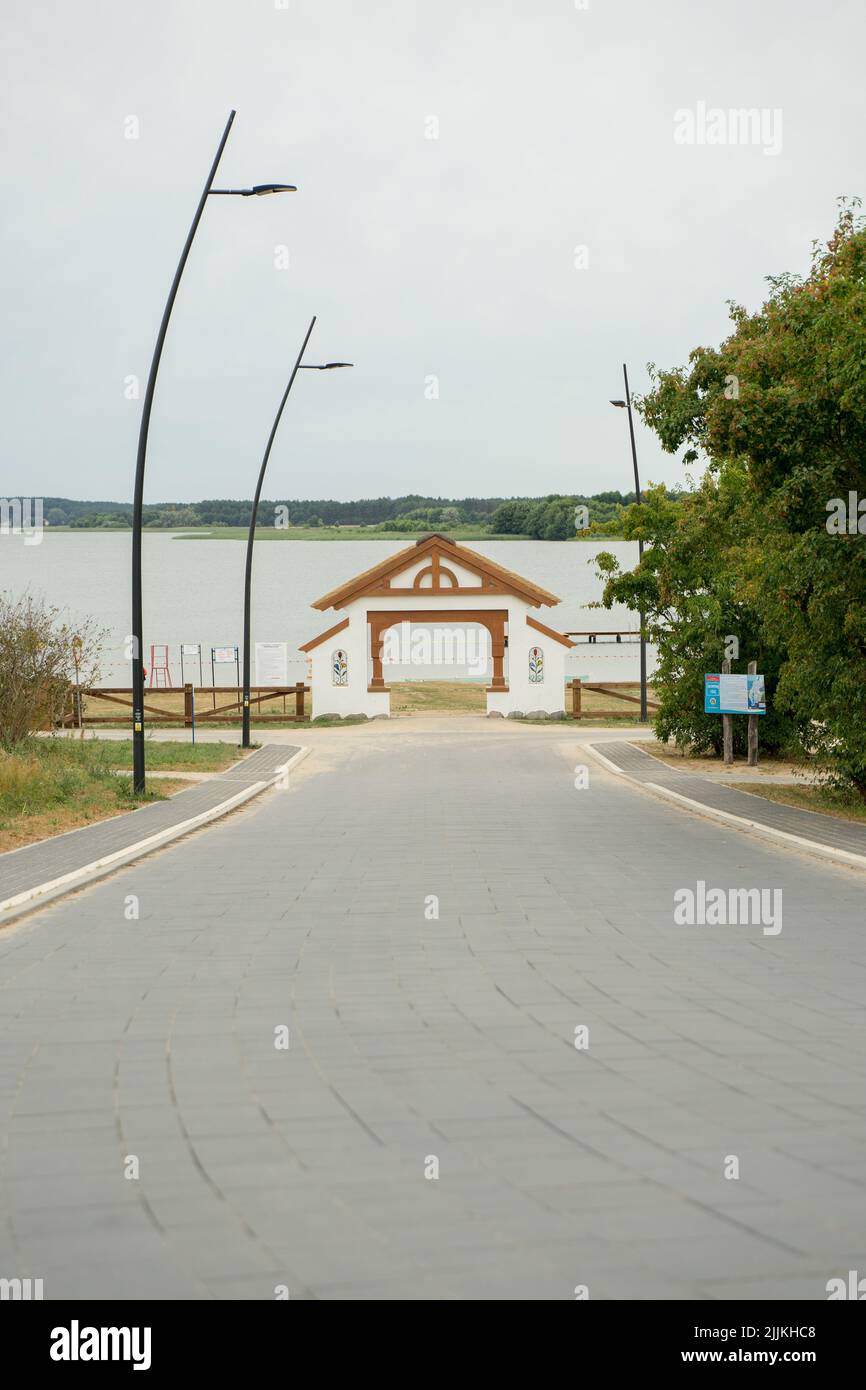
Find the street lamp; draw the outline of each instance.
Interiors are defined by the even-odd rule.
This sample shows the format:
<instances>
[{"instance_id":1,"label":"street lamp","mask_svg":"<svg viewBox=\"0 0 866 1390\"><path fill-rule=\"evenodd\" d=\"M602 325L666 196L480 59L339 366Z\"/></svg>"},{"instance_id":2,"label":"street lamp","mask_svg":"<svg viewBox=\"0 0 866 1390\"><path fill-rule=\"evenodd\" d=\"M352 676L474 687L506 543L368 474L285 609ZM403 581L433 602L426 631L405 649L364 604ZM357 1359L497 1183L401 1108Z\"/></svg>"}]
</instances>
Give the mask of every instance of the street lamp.
<instances>
[{"instance_id":1,"label":"street lamp","mask_svg":"<svg viewBox=\"0 0 866 1390\"><path fill-rule=\"evenodd\" d=\"M292 192L297 191L297 186L281 184L264 184L241 189L209 189L210 196L241 196L245 197L256 196L264 196L281 192Z\"/></svg>"},{"instance_id":2,"label":"street lamp","mask_svg":"<svg viewBox=\"0 0 866 1390\"><path fill-rule=\"evenodd\" d=\"M265 473L278 427L298 370L328 371L353 366L348 362L329 362L322 364L303 364L302 359L316 322L315 315L311 321L278 408L262 459L253 500L247 543L245 567L243 645L242 747L250 748L250 623L252 560L258 509Z\"/></svg>"},{"instance_id":3,"label":"street lamp","mask_svg":"<svg viewBox=\"0 0 866 1390\"><path fill-rule=\"evenodd\" d=\"M623 370L625 390L625 400L610 400L613 406L627 409L633 465L636 496L636 500L640 505L642 498L639 477L632 409L626 364L623 364ZM647 722L647 685L646 662L646 642L644 630L644 613L639 613L641 630L640 637L640 719L643 723ZM639 561L643 554L643 541L639 537Z\"/></svg>"},{"instance_id":4,"label":"street lamp","mask_svg":"<svg viewBox=\"0 0 866 1390\"><path fill-rule=\"evenodd\" d=\"M149 426L157 375L170 318L182 276L207 199L211 195L248 197L295 190L295 186L282 184L263 184L244 189L213 189L213 183L236 113L231 110L199 202L169 291L150 366L143 404L138 444L134 493L132 533L132 655L133 723L133 791L138 794L145 791L145 767L142 581L142 530L144 479Z\"/></svg>"}]
</instances>

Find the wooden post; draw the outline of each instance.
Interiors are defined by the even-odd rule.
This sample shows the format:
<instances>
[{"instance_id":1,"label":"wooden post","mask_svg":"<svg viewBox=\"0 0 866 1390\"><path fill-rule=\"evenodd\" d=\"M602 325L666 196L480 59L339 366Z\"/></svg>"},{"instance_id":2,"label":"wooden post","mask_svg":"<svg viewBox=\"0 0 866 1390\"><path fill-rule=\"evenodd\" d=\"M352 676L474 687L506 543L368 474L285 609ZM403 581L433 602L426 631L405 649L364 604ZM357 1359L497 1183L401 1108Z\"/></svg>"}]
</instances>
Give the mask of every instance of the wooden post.
<instances>
[{"instance_id":1,"label":"wooden post","mask_svg":"<svg viewBox=\"0 0 866 1390\"><path fill-rule=\"evenodd\" d=\"M727 767L733 764L733 727L731 714L722 714L723 738L723 755L724 763ZM729 659L725 659L722 664L722 673L729 674L731 670L731 663Z\"/></svg>"},{"instance_id":2,"label":"wooden post","mask_svg":"<svg viewBox=\"0 0 866 1390\"><path fill-rule=\"evenodd\" d=\"M305 687L303 682L297 682L295 685L295 720L303 720L304 716L304 701Z\"/></svg>"},{"instance_id":3,"label":"wooden post","mask_svg":"<svg viewBox=\"0 0 866 1390\"><path fill-rule=\"evenodd\" d=\"M507 689L504 677L504 653L505 649L504 618L494 615L489 628L491 636L492 662L492 677L491 690L503 690Z\"/></svg>"},{"instance_id":4,"label":"wooden post","mask_svg":"<svg viewBox=\"0 0 866 1390\"><path fill-rule=\"evenodd\" d=\"M748 757L748 766L753 767L758 765L759 715L747 715L748 723L747 737ZM757 671L757 662L753 660L748 663L747 671L749 675L755 675Z\"/></svg>"},{"instance_id":5,"label":"wooden post","mask_svg":"<svg viewBox=\"0 0 866 1390\"><path fill-rule=\"evenodd\" d=\"M193 688L191 683L185 683L183 688L184 698L184 727L188 728L192 726L192 690Z\"/></svg>"},{"instance_id":6,"label":"wooden post","mask_svg":"<svg viewBox=\"0 0 866 1390\"><path fill-rule=\"evenodd\" d=\"M580 678L576 678L571 681L572 693L572 710L573 718L580 721L582 717L582 690Z\"/></svg>"},{"instance_id":7,"label":"wooden post","mask_svg":"<svg viewBox=\"0 0 866 1390\"><path fill-rule=\"evenodd\" d=\"M384 689L384 685L382 661L382 631L381 620L372 617L369 622L371 649L372 673L368 689Z\"/></svg>"}]
</instances>

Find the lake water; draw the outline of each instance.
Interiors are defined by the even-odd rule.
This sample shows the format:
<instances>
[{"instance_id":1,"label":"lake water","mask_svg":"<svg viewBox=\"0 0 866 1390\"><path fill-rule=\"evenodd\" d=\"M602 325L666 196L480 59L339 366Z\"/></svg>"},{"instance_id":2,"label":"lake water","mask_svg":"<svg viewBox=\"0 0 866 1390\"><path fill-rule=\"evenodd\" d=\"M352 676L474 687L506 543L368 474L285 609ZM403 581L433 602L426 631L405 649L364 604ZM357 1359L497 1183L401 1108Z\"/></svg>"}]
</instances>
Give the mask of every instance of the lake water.
<instances>
[{"instance_id":1,"label":"lake water","mask_svg":"<svg viewBox=\"0 0 866 1390\"><path fill-rule=\"evenodd\" d=\"M205 684L210 684L210 647L241 644L245 540L185 540L170 532L144 532L143 553L145 660L149 666L149 643L168 643L173 683L180 683L179 644L202 644ZM27 589L62 609L73 626L89 616L107 633L102 652L101 684L129 685L129 665L124 656L124 641L130 629L131 532L45 532L40 545L25 545L21 535L0 535L0 588L16 595ZM406 541L257 541L253 560L252 641L288 643L290 681L304 679L307 663L297 647L338 620L336 615L311 609L311 603L332 588L405 547ZM600 549L614 551L624 568L637 563L637 543L621 541L580 542L480 541L467 542L470 547L560 596L560 606L539 611L539 619L560 630L638 629L636 616L621 608L597 610L585 607L602 593L591 560ZM630 680L639 677L638 643L601 642L576 648L567 658L567 674L597 680ZM466 674L461 668L432 670L392 668L392 678L434 676L452 678ZM217 667L217 684L233 683L234 666ZM654 651L647 656L652 671Z\"/></svg>"}]
</instances>

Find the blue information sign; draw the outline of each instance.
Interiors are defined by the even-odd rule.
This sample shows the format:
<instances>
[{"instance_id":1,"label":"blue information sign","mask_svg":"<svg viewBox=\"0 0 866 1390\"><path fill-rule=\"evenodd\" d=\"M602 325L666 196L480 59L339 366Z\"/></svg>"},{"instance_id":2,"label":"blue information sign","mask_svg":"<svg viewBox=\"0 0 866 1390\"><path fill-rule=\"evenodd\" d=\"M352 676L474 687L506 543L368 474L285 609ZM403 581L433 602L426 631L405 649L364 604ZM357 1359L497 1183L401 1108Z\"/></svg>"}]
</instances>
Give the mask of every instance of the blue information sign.
<instances>
[{"instance_id":1,"label":"blue information sign","mask_svg":"<svg viewBox=\"0 0 866 1390\"><path fill-rule=\"evenodd\" d=\"M740 675L715 673L705 675L705 712L716 714L734 713L759 715L766 713L765 677L758 674Z\"/></svg>"}]
</instances>

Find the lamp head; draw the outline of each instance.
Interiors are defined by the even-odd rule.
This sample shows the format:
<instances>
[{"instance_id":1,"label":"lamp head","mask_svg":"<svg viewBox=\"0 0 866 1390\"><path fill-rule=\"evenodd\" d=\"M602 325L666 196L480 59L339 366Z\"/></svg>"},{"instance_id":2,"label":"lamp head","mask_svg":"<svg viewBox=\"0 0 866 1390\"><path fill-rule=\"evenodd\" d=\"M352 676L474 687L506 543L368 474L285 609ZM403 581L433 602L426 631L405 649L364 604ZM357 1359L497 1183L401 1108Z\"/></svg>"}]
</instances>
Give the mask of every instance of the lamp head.
<instances>
[{"instance_id":1,"label":"lamp head","mask_svg":"<svg viewBox=\"0 0 866 1390\"><path fill-rule=\"evenodd\" d=\"M245 196L264 196L284 192L292 192L297 191L297 187L293 185L287 185L273 183L269 184L255 185L250 189L245 191Z\"/></svg>"},{"instance_id":2,"label":"lamp head","mask_svg":"<svg viewBox=\"0 0 866 1390\"><path fill-rule=\"evenodd\" d=\"M347 362L335 361L322 364L301 364L303 369L309 370L326 371L340 368L353 367L353 363Z\"/></svg>"},{"instance_id":3,"label":"lamp head","mask_svg":"<svg viewBox=\"0 0 866 1390\"><path fill-rule=\"evenodd\" d=\"M252 186L247 188L235 188L229 189L215 188L209 189L210 195L223 196L240 196L244 197L259 196L285 192L297 192L297 186L272 183Z\"/></svg>"}]
</instances>

